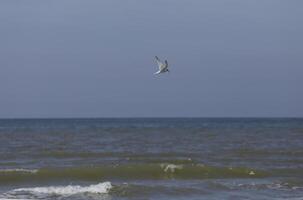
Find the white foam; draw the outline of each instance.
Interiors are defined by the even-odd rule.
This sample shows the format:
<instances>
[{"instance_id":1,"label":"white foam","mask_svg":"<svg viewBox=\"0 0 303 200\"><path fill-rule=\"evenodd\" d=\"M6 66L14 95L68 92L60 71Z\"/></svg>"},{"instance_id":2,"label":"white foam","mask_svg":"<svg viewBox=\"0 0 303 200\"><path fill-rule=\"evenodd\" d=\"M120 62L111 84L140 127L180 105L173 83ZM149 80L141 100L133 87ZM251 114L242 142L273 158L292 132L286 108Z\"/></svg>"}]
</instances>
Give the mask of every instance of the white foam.
<instances>
[{"instance_id":1,"label":"white foam","mask_svg":"<svg viewBox=\"0 0 303 200\"><path fill-rule=\"evenodd\" d=\"M7 198L0 198L0 200L33 200L31 199L21 199Z\"/></svg>"},{"instance_id":2,"label":"white foam","mask_svg":"<svg viewBox=\"0 0 303 200\"><path fill-rule=\"evenodd\" d=\"M250 171L249 174L250 175L255 175L255 172L254 171Z\"/></svg>"},{"instance_id":3,"label":"white foam","mask_svg":"<svg viewBox=\"0 0 303 200\"><path fill-rule=\"evenodd\" d=\"M19 168L15 169L0 169L0 173L3 172L15 172L30 173L36 173L39 171L36 169L28 169Z\"/></svg>"},{"instance_id":4,"label":"white foam","mask_svg":"<svg viewBox=\"0 0 303 200\"><path fill-rule=\"evenodd\" d=\"M67 196L82 193L92 193L99 194L108 193L112 186L110 182L105 182L94 185L86 186L87 187L77 185L59 186L42 187L26 188L21 188L13 190L12 192L27 192L37 194L51 194Z\"/></svg>"},{"instance_id":5,"label":"white foam","mask_svg":"<svg viewBox=\"0 0 303 200\"><path fill-rule=\"evenodd\" d=\"M175 172L176 169L180 169L179 170L183 168L183 165L168 164L163 164L159 165L164 169L164 172L173 172L171 173Z\"/></svg>"}]
</instances>

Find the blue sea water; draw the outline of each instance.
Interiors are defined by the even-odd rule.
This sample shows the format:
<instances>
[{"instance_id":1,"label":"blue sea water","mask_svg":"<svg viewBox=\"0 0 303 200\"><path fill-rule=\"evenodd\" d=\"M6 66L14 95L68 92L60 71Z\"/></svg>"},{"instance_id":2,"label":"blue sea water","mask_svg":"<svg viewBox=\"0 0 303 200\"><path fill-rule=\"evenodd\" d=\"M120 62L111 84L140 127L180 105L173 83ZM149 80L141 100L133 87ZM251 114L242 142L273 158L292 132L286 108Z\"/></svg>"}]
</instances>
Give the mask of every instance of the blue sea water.
<instances>
[{"instance_id":1,"label":"blue sea water","mask_svg":"<svg viewBox=\"0 0 303 200\"><path fill-rule=\"evenodd\" d=\"M99 119L0 119L0 199L169 199L303 199L303 119L279 118L124 118L118 119L103 118Z\"/></svg>"}]
</instances>

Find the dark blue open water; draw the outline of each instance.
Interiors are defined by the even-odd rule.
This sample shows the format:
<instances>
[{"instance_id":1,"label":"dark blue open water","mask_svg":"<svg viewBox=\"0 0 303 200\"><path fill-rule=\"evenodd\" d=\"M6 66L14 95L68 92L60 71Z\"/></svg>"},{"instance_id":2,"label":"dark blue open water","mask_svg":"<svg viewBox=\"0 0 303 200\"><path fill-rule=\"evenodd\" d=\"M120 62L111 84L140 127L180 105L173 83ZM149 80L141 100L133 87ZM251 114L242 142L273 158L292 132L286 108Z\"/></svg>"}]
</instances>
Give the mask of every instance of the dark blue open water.
<instances>
[{"instance_id":1,"label":"dark blue open water","mask_svg":"<svg viewBox=\"0 0 303 200\"><path fill-rule=\"evenodd\" d=\"M134 119L14 119L0 120L0 199L121 199L125 200L132 199L189 199L303 199L303 119L246 119L170 118Z\"/></svg>"}]
</instances>

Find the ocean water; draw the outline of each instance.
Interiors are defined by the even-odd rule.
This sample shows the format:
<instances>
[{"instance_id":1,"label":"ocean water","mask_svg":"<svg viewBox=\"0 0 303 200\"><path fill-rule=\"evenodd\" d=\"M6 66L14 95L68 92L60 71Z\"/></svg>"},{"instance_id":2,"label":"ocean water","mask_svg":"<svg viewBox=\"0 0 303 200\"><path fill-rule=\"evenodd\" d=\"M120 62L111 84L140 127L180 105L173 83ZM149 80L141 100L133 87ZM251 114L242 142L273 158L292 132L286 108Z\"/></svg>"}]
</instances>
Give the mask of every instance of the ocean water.
<instances>
[{"instance_id":1,"label":"ocean water","mask_svg":"<svg viewBox=\"0 0 303 200\"><path fill-rule=\"evenodd\" d=\"M222 199L284 199L303 200L303 119L220 118L133 118L127 119L0 119L0 199L85 199L120 200L139 199L182 200L209 199L213 200Z\"/></svg>"}]
</instances>

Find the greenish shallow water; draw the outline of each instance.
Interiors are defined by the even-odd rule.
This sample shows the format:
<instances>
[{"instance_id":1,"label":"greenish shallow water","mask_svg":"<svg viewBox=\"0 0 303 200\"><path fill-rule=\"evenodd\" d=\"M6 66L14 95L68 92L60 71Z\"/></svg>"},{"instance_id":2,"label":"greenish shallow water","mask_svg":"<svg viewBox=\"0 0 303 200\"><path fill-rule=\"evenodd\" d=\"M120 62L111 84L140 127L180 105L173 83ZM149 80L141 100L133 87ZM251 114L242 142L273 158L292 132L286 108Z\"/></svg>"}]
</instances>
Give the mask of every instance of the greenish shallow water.
<instances>
[{"instance_id":1,"label":"greenish shallow water","mask_svg":"<svg viewBox=\"0 0 303 200\"><path fill-rule=\"evenodd\" d=\"M0 199L191 199L303 199L303 119L239 118L192 118L132 118L128 119L5 119L0 120Z\"/></svg>"}]
</instances>

